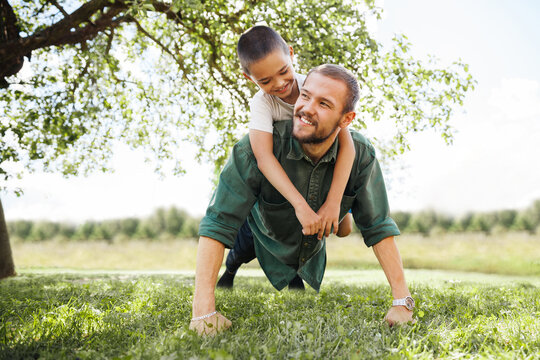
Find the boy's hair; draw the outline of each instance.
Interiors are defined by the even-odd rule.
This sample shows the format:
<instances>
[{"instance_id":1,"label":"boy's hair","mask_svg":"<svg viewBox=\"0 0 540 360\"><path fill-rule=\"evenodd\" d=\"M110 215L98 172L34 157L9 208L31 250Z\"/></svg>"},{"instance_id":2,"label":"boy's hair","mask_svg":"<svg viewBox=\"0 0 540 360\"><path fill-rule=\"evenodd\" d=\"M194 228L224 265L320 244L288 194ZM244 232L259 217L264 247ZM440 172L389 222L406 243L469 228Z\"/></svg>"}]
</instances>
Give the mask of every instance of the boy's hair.
<instances>
[{"instance_id":1,"label":"boy's hair","mask_svg":"<svg viewBox=\"0 0 540 360\"><path fill-rule=\"evenodd\" d=\"M347 87L348 93L347 101L345 102L343 110L343 114L348 113L346 112L354 111L356 104L359 99L359 87L357 79L351 71L341 66L332 64L323 64L311 69L308 73L304 82L306 82L309 77L312 73L319 73L330 78L344 82Z\"/></svg>"},{"instance_id":2,"label":"boy's hair","mask_svg":"<svg viewBox=\"0 0 540 360\"><path fill-rule=\"evenodd\" d=\"M242 34L239 39L237 46L237 51L243 71L247 74L250 74L249 67L255 62L263 58L272 52L277 49L281 49L285 54L289 54L289 48L287 44L283 39L276 31L269 27L261 25L253 27Z\"/></svg>"}]
</instances>

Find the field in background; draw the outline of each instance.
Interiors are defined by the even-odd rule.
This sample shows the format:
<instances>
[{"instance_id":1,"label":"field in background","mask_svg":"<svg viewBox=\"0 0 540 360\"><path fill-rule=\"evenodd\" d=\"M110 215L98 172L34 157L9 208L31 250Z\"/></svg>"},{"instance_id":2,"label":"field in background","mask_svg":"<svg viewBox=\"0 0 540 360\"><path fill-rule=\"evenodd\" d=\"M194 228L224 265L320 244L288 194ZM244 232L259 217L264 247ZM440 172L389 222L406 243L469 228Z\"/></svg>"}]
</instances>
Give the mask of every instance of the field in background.
<instances>
[{"instance_id":1,"label":"field in background","mask_svg":"<svg viewBox=\"0 0 540 360\"><path fill-rule=\"evenodd\" d=\"M414 269L437 269L520 275L540 275L540 236L534 236L522 233L511 233L491 236L470 234L449 234L436 237L425 237L413 235L404 235L397 238L398 245L403 258L405 268ZM197 242L193 240L171 240L159 242L131 241L112 243L98 241L90 242L43 242L31 243L17 242L13 244L14 260L18 268L50 268L130 270L194 270ZM344 239L332 237L327 241L328 268L341 269L363 269L378 268L378 263L371 249L367 248L357 234ZM254 260L247 268L259 268L258 263Z\"/></svg>"}]
</instances>

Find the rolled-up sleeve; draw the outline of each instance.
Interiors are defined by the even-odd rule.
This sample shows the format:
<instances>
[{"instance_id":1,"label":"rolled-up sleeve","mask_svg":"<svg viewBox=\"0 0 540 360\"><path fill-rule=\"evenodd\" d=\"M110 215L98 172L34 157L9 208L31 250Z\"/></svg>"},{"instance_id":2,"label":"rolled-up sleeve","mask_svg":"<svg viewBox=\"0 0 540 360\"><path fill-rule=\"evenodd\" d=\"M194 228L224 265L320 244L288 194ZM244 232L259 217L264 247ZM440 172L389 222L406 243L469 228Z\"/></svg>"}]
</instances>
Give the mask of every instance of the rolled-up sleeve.
<instances>
[{"instance_id":1,"label":"rolled-up sleeve","mask_svg":"<svg viewBox=\"0 0 540 360\"><path fill-rule=\"evenodd\" d=\"M201 221L199 228L199 236L208 237L223 243L226 247L231 248L234 244L235 238L239 228L246 219L254 204L260 191L261 177L247 137L245 137L234 146L230 158L221 172L218 185L213 195L205 215Z\"/></svg>"},{"instance_id":2,"label":"rolled-up sleeve","mask_svg":"<svg viewBox=\"0 0 540 360\"><path fill-rule=\"evenodd\" d=\"M362 234L364 241L367 246L372 246L384 239L391 236L395 236L400 234L399 230L396 224L389 214L389 207L385 185L381 169L375 155L375 151L373 147L369 145L362 145L359 150L359 161L355 170L357 175L355 178L355 201L353 202L352 211L355 222Z\"/></svg>"}]
</instances>

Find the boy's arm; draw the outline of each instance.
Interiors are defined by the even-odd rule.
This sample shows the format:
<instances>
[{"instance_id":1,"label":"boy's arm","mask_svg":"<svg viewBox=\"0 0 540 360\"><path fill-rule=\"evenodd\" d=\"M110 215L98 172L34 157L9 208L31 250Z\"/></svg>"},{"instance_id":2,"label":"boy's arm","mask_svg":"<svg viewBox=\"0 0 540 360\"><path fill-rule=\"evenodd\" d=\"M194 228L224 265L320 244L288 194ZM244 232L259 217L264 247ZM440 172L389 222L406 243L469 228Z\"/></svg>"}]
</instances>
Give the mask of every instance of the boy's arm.
<instances>
[{"instance_id":1,"label":"boy's arm","mask_svg":"<svg viewBox=\"0 0 540 360\"><path fill-rule=\"evenodd\" d=\"M339 218L340 206L344 191L348 181L355 158L355 149L353 139L347 127L340 130L338 135L339 145L339 149L330 190L324 203L317 213L321 218L321 226L318 235L319 240L324 235L328 237L333 225L333 232L336 233L339 225Z\"/></svg>"},{"instance_id":2,"label":"boy's arm","mask_svg":"<svg viewBox=\"0 0 540 360\"><path fill-rule=\"evenodd\" d=\"M250 129L249 134L250 141L253 152L257 161L258 167L262 173L271 184L291 203L295 210L296 215L303 228L304 235L311 235L319 232L320 222L320 218L307 203L303 197L292 183L273 153L273 135L267 132L258 130Z\"/></svg>"}]
</instances>

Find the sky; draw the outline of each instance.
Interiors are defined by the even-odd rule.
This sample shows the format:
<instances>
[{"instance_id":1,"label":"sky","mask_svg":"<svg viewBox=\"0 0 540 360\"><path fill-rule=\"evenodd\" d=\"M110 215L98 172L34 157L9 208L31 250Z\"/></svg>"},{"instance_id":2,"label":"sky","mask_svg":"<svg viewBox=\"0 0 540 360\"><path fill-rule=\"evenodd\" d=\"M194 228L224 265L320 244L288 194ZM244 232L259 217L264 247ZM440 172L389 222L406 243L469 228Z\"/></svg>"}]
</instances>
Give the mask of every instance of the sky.
<instances>
[{"instance_id":1,"label":"sky","mask_svg":"<svg viewBox=\"0 0 540 360\"><path fill-rule=\"evenodd\" d=\"M405 34L412 44L412 54L418 58L427 58L428 54L436 55L444 65L460 59L470 65L470 71L478 82L474 91L468 94L464 106L456 111L451 123L457 130L453 144L449 146L434 132L427 132L412 138L410 151L391 164L386 177L391 210L416 211L429 208L456 215L469 211L485 211L512 208L524 208L540 197L540 29L537 22L540 17L540 2L532 0L498 1L477 0L473 1L386 0L379 2L384 9L383 20L372 27L376 38L384 44L388 43L394 34ZM22 187L25 195L18 197L11 193L1 195L7 220L26 219L76 222L133 216L147 216L159 207L174 206L185 209L194 216L203 216L212 192L212 166L193 162L194 147L185 144L185 168L190 170L183 176L170 176L160 179L144 161L144 154L121 145L115 148L113 161L114 173L64 179L60 175L37 173L24 176L22 180L13 180L9 187Z\"/></svg>"}]
</instances>

